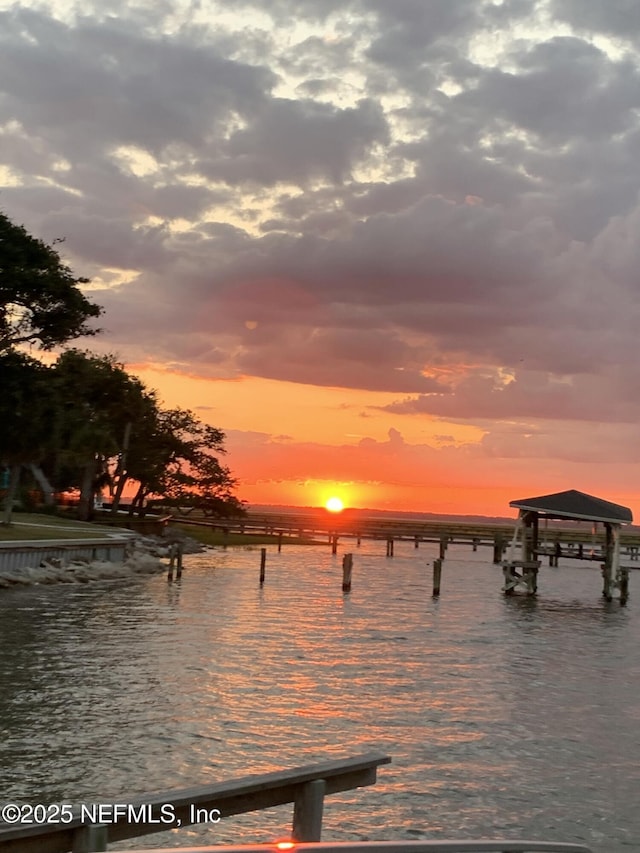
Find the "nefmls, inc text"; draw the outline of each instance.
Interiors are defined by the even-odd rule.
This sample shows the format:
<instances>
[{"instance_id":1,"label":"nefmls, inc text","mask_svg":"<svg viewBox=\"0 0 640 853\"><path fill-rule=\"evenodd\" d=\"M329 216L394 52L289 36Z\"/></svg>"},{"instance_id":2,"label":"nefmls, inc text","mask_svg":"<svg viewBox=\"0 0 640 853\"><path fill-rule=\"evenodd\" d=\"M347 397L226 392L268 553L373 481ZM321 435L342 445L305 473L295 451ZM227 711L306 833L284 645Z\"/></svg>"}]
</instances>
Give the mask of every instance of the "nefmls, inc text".
<instances>
[{"instance_id":1,"label":"nefmls, inc text","mask_svg":"<svg viewBox=\"0 0 640 853\"><path fill-rule=\"evenodd\" d=\"M83 823L108 824L119 822L125 822L133 824L142 824L174 826L179 826L184 822L176 815L176 808L172 803L156 804L104 803L102 804L85 804L80 807L80 818ZM201 807L191 804L189 808L188 823L220 822L222 816L219 809Z\"/></svg>"}]
</instances>

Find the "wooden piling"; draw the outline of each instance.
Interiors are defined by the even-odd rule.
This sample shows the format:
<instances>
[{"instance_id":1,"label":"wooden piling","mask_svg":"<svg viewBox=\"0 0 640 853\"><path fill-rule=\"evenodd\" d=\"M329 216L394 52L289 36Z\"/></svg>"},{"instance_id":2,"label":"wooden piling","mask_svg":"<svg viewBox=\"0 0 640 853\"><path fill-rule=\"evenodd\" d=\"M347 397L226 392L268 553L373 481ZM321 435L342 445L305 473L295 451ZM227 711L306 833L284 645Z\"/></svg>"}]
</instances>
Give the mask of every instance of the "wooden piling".
<instances>
[{"instance_id":1,"label":"wooden piling","mask_svg":"<svg viewBox=\"0 0 640 853\"><path fill-rule=\"evenodd\" d=\"M277 547L278 553L280 553L282 548L283 531L279 531L278 534L278 542Z\"/></svg>"},{"instance_id":2,"label":"wooden piling","mask_svg":"<svg viewBox=\"0 0 640 853\"><path fill-rule=\"evenodd\" d=\"M445 536L441 536L439 542L439 559L442 560L445 558L446 552L448 545L448 537Z\"/></svg>"},{"instance_id":3,"label":"wooden piling","mask_svg":"<svg viewBox=\"0 0 640 853\"><path fill-rule=\"evenodd\" d=\"M96 853L99 851L107 851L108 831L108 826L103 824L87 824L74 832L72 853Z\"/></svg>"},{"instance_id":4,"label":"wooden piling","mask_svg":"<svg viewBox=\"0 0 640 853\"><path fill-rule=\"evenodd\" d=\"M324 797L326 789L325 779L309 781L295 793L292 835L295 842L319 842L321 837Z\"/></svg>"},{"instance_id":5,"label":"wooden piling","mask_svg":"<svg viewBox=\"0 0 640 853\"><path fill-rule=\"evenodd\" d=\"M343 569L342 592L349 592L351 589L352 576L353 556L350 552L343 556L342 569Z\"/></svg>"},{"instance_id":6,"label":"wooden piling","mask_svg":"<svg viewBox=\"0 0 640 853\"><path fill-rule=\"evenodd\" d=\"M171 544L169 548L169 565L167 573L167 580L172 582L176 556L175 549L175 544Z\"/></svg>"},{"instance_id":7,"label":"wooden piling","mask_svg":"<svg viewBox=\"0 0 640 853\"><path fill-rule=\"evenodd\" d=\"M181 578L183 567L183 547L181 543L176 543L175 547L176 551L176 578Z\"/></svg>"},{"instance_id":8,"label":"wooden piling","mask_svg":"<svg viewBox=\"0 0 640 853\"><path fill-rule=\"evenodd\" d=\"M440 591L442 568L442 564L443 560L439 558L433 561L433 597L437 597L440 595Z\"/></svg>"},{"instance_id":9,"label":"wooden piling","mask_svg":"<svg viewBox=\"0 0 640 853\"><path fill-rule=\"evenodd\" d=\"M628 599L629 579L629 570L621 566L620 570L620 578L619 582L620 594L620 604L625 605Z\"/></svg>"},{"instance_id":10,"label":"wooden piling","mask_svg":"<svg viewBox=\"0 0 640 853\"><path fill-rule=\"evenodd\" d=\"M419 548L419 544L420 540L419 536L416 535L414 538L414 548L417 549Z\"/></svg>"},{"instance_id":11,"label":"wooden piling","mask_svg":"<svg viewBox=\"0 0 640 853\"><path fill-rule=\"evenodd\" d=\"M493 556L493 563L498 564L502 562L502 559L504 547L504 541L502 536L498 534L494 535Z\"/></svg>"},{"instance_id":12,"label":"wooden piling","mask_svg":"<svg viewBox=\"0 0 640 853\"><path fill-rule=\"evenodd\" d=\"M331 537L331 552L333 555L337 554L338 542L338 535L334 533Z\"/></svg>"},{"instance_id":13,"label":"wooden piling","mask_svg":"<svg viewBox=\"0 0 640 853\"><path fill-rule=\"evenodd\" d=\"M265 578L265 573L266 559L267 549L263 547L261 550L260 575L260 585L264 584Z\"/></svg>"}]
</instances>

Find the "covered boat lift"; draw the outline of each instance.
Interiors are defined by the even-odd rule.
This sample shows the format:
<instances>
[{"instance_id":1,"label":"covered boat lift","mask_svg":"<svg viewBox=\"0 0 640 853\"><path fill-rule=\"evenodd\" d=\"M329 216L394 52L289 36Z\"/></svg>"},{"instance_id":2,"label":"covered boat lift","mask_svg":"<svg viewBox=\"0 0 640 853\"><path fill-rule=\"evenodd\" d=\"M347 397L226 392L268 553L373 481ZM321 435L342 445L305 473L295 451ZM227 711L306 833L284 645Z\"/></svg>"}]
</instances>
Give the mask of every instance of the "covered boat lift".
<instances>
[{"instance_id":1,"label":"covered boat lift","mask_svg":"<svg viewBox=\"0 0 640 853\"><path fill-rule=\"evenodd\" d=\"M539 542L539 518L578 521L589 521L596 525L601 522L604 526L605 536L602 567L603 585L603 595L607 601L611 601L617 589L621 604L625 604L628 596L628 569L620 566L620 525L633 522L631 509L576 490L567 491L511 501L509 505L520 510L508 558L502 564L505 579L503 590L508 596L519 586L523 586L529 596L537 592L537 574L541 563L538 557L542 553ZM514 559L515 549L519 539L522 546L521 559Z\"/></svg>"}]
</instances>

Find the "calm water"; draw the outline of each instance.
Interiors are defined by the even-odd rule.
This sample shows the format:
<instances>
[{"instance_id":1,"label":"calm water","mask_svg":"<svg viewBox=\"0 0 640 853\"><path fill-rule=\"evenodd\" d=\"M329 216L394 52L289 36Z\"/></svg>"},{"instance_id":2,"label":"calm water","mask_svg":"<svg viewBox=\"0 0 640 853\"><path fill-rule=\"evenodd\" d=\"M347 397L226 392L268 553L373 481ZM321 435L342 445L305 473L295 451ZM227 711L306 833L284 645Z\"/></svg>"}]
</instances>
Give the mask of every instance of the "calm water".
<instances>
[{"instance_id":1,"label":"calm water","mask_svg":"<svg viewBox=\"0 0 640 853\"><path fill-rule=\"evenodd\" d=\"M489 564L490 549L449 548L439 602L431 599L431 548L396 543L396 557L384 558L384 542L355 546L353 592L341 593L341 560L322 548L289 547L268 553L266 586L258 588L259 550L221 550L186 558L183 579L168 585L164 575L73 586L48 586L0 591L0 700L2 801L95 803L141 792L177 788L373 750L391 754L393 763L380 769L378 785L326 799L323 837L338 839L504 836L583 841L601 852L640 849L640 659L639 578L633 577L629 606L602 602L598 570L580 567L542 568L537 600L500 595L501 570ZM288 834L292 808L230 818L215 826L155 835L114 847L265 841Z\"/></svg>"}]
</instances>

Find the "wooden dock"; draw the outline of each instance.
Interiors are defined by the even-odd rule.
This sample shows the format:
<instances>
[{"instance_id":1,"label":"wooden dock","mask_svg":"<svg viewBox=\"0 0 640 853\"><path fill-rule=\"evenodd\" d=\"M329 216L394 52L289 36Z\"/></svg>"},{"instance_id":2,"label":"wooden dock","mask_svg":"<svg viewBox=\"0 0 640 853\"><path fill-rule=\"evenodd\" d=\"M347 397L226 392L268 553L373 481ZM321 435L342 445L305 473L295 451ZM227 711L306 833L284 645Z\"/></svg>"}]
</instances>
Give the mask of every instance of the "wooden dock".
<instances>
[{"instance_id":1,"label":"wooden dock","mask_svg":"<svg viewBox=\"0 0 640 853\"><path fill-rule=\"evenodd\" d=\"M513 536L516 521L509 523L474 522L369 516L348 510L336 515L319 508L317 511L286 512L249 512L246 517L231 519L217 519L195 514L172 518L176 523L259 537L266 535L277 537L280 542L312 538L328 544L336 554L339 540L355 540L358 546L362 540L380 540L386 543L387 556L394 556L393 542L411 541L417 549L423 543L439 544L440 558L451 544L470 546L475 552L480 546L493 549L493 562L500 562ZM593 533L590 528L574 526L551 526L540 530L540 549L543 554L556 554L558 546L568 556L601 561L606 545L604 532ZM621 551L632 561L640 558L640 530L624 530L621 535Z\"/></svg>"}]
</instances>

